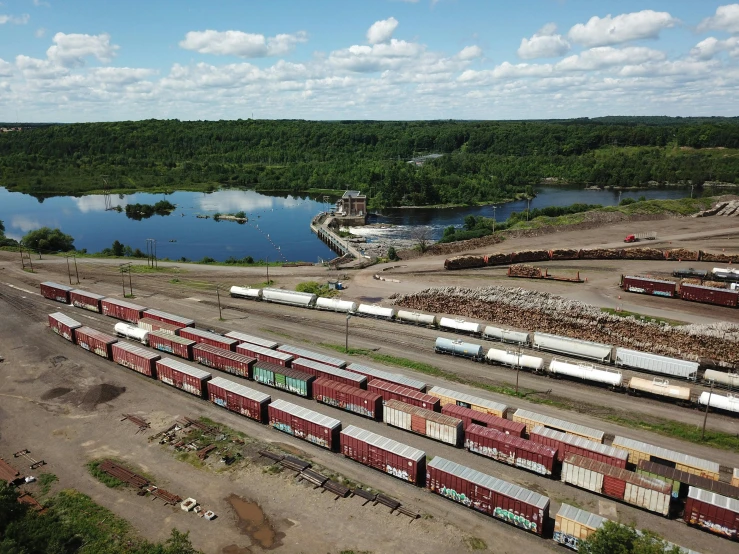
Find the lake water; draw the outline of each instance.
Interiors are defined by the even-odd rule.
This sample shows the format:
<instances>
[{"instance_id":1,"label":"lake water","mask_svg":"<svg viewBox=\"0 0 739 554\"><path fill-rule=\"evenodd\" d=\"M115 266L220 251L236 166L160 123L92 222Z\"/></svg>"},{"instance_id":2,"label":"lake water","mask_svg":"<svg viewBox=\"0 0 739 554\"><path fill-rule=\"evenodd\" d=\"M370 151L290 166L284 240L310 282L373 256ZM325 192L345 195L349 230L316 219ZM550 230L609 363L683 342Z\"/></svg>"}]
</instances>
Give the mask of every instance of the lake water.
<instances>
[{"instance_id":1,"label":"lake water","mask_svg":"<svg viewBox=\"0 0 739 554\"><path fill-rule=\"evenodd\" d=\"M168 195L156 194L110 195L112 206L124 206L130 203L152 204L166 198L178 208L169 216L155 216L139 221L130 219L122 212L105 210L105 197L101 195L77 197L53 197L40 201L34 197L0 188L0 219L4 222L7 236L18 239L31 230L42 226L57 227L74 237L76 248L96 252L109 247L116 240L137 249L146 250L146 238L157 239L157 253L160 258L199 260L206 256L222 261L230 256L241 258L247 256L274 261L316 261L335 257L334 253L310 232L309 223L313 216L327 208L326 204L307 196L269 195L252 191L224 190L211 193L178 192ZM397 238L410 238L412 231L420 226L426 228L431 238L438 239L448 225L460 226L466 214L493 217L493 206L454 208L383 209L376 221L396 225L389 229L353 228L353 232L364 234L370 240L376 237ZM566 206L577 202L607 205L617 205L619 196L617 191L591 191L573 187L542 187L537 189L538 196L531 202L531 208L550 206ZM671 188L624 192L621 198L645 196L649 199L681 198L690 195L690 189ZM250 220L244 224L195 217L217 213L234 213L243 210ZM502 221L512 212L526 210L526 201L499 205L495 210L496 219Z\"/></svg>"}]
</instances>

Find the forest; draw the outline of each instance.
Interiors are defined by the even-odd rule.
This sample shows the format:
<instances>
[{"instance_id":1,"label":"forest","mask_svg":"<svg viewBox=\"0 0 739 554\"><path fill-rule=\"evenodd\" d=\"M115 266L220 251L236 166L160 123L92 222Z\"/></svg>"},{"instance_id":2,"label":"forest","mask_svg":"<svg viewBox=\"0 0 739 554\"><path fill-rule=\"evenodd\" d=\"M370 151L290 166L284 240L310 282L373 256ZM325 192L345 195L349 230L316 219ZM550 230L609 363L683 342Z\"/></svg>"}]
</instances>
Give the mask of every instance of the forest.
<instances>
[{"instance_id":1,"label":"forest","mask_svg":"<svg viewBox=\"0 0 739 554\"><path fill-rule=\"evenodd\" d=\"M204 121L154 120L127 122L40 125L0 135L0 186L38 196L61 194L81 195L106 189L116 192L195 190L211 191L221 187L240 187L266 191L305 191L358 189L368 194L373 206L395 206L499 202L523 193L527 185L564 183L630 187L680 182L701 185L708 181L739 182L739 118L609 117L605 118L540 121L346 121L260 120ZM427 154L442 154L434 159L417 160Z\"/></svg>"}]
</instances>

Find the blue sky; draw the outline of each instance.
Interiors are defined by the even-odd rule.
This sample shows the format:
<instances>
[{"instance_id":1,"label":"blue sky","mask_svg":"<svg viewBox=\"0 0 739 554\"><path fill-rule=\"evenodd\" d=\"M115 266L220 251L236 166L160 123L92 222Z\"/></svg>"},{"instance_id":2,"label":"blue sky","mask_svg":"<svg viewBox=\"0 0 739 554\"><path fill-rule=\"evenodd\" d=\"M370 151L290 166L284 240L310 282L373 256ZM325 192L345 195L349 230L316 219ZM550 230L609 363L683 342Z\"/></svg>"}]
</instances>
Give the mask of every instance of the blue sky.
<instances>
[{"instance_id":1,"label":"blue sky","mask_svg":"<svg viewBox=\"0 0 739 554\"><path fill-rule=\"evenodd\" d=\"M0 7L0 121L100 121L153 118L214 119L265 118L340 119L491 119L558 118L609 115L737 115L739 80L739 5L707 0L637 1L517 0L380 0L160 1L2 0Z\"/></svg>"}]
</instances>

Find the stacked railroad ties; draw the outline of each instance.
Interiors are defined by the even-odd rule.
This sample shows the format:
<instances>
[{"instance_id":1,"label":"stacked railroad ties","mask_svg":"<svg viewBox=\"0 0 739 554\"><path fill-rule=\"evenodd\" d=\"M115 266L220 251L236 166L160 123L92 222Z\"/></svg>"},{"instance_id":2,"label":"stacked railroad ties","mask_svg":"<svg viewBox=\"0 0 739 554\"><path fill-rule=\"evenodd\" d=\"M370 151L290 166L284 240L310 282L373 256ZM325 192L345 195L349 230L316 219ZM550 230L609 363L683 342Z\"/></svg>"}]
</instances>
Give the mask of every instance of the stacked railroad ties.
<instances>
[{"instance_id":1,"label":"stacked railroad ties","mask_svg":"<svg viewBox=\"0 0 739 554\"><path fill-rule=\"evenodd\" d=\"M546 476L558 476L567 483L667 516L685 501L685 521L736 541L739 519L739 470L735 470L735 486L718 482L718 464L617 436L612 446L604 445L601 431L519 409L508 420L508 406L437 386L428 390L423 382L295 347L236 332L220 335L194 328L194 321L118 300L98 297L54 283L43 283L42 294L63 303L84 296L87 302L78 306L135 323L124 336L201 364L374 419L478 454ZM424 452L355 426L344 428L339 420L270 396L172 358L160 358L159 354L86 327L61 312L49 315L49 326L61 336L101 356L257 421L370 466L541 536L549 518L549 498L437 456L427 464ZM578 541L597 528L595 515L572 511L571 507L563 505L555 520L555 540L576 549ZM187 349L172 348L158 339L177 337Z\"/></svg>"}]
</instances>

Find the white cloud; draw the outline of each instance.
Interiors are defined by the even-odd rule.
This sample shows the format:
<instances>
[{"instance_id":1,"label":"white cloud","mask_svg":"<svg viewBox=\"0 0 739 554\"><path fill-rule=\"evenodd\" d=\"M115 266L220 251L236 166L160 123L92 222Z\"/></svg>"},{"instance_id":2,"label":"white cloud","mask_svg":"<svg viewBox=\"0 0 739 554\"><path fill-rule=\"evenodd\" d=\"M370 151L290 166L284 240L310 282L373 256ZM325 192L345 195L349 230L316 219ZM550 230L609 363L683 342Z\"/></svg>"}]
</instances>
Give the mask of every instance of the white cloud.
<instances>
[{"instance_id":1,"label":"white cloud","mask_svg":"<svg viewBox=\"0 0 739 554\"><path fill-rule=\"evenodd\" d=\"M298 43L308 42L307 32L301 31L295 34L279 34L273 37L267 37L263 35L231 30L223 32L212 30L204 31L190 31L179 44L181 48L205 54L230 55L246 58L256 58L286 55L292 51Z\"/></svg>"},{"instance_id":2,"label":"white cloud","mask_svg":"<svg viewBox=\"0 0 739 554\"><path fill-rule=\"evenodd\" d=\"M483 52L481 48L476 45L468 46L462 49L456 56L461 60L469 60L477 58L482 56Z\"/></svg>"},{"instance_id":3,"label":"white cloud","mask_svg":"<svg viewBox=\"0 0 739 554\"><path fill-rule=\"evenodd\" d=\"M614 66L621 66L645 63L645 62L662 60L666 57L663 52L644 47L629 47L618 49L611 47L596 47L566 58L556 64L555 69L571 71L592 71Z\"/></svg>"},{"instance_id":4,"label":"white cloud","mask_svg":"<svg viewBox=\"0 0 739 554\"><path fill-rule=\"evenodd\" d=\"M77 34L67 34L59 32L53 38L54 45L47 50L47 56L50 61L64 67L80 67L85 64L84 57L93 56L103 63L109 63L115 55L120 46L110 44L110 35L104 33L99 35Z\"/></svg>"},{"instance_id":5,"label":"white cloud","mask_svg":"<svg viewBox=\"0 0 739 554\"><path fill-rule=\"evenodd\" d=\"M5 15L0 15L0 25L3 24L9 23L18 25L27 24L30 19L30 14L23 14L19 16Z\"/></svg>"},{"instance_id":6,"label":"white cloud","mask_svg":"<svg viewBox=\"0 0 739 554\"><path fill-rule=\"evenodd\" d=\"M588 47L611 45L642 39L655 39L663 29L674 27L679 21L666 12L656 12L652 10L644 10L639 12L618 15L613 18L610 14L603 18L594 16L585 24L577 24L570 29L568 36L572 41Z\"/></svg>"},{"instance_id":7,"label":"white cloud","mask_svg":"<svg viewBox=\"0 0 739 554\"><path fill-rule=\"evenodd\" d=\"M24 233L43 227L42 223L37 219L26 216L21 215L11 216L10 227L17 229Z\"/></svg>"},{"instance_id":8,"label":"white cloud","mask_svg":"<svg viewBox=\"0 0 739 554\"><path fill-rule=\"evenodd\" d=\"M739 33L739 4L731 4L718 7L714 15L703 20L698 26L698 31L702 32L708 30L721 30L733 33Z\"/></svg>"},{"instance_id":9,"label":"white cloud","mask_svg":"<svg viewBox=\"0 0 739 554\"><path fill-rule=\"evenodd\" d=\"M371 25L366 34L368 42L373 45L387 42L391 39L393 34L399 23L393 16L385 20L379 20Z\"/></svg>"},{"instance_id":10,"label":"white cloud","mask_svg":"<svg viewBox=\"0 0 739 554\"><path fill-rule=\"evenodd\" d=\"M51 5L50 3L43 0L33 0L33 2L34 6L39 7L43 6L44 7L51 7Z\"/></svg>"},{"instance_id":11,"label":"white cloud","mask_svg":"<svg viewBox=\"0 0 739 554\"><path fill-rule=\"evenodd\" d=\"M7 77L12 76L13 72L13 65L10 63L0 58L0 77Z\"/></svg>"},{"instance_id":12,"label":"white cloud","mask_svg":"<svg viewBox=\"0 0 739 554\"><path fill-rule=\"evenodd\" d=\"M518 56L523 59L545 58L558 57L563 55L570 50L570 45L568 41L560 35L556 33L556 24L552 23L548 23L529 39L523 38L517 52Z\"/></svg>"},{"instance_id":13,"label":"white cloud","mask_svg":"<svg viewBox=\"0 0 739 554\"><path fill-rule=\"evenodd\" d=\"M23 55L16 56L16 65L21 71L26 79L33 80L56 79L68 74L69 70L54 63L48 60L44 60L33 58Z\"/></svg>"},{"instance_id":14,"label":"white cloud","mask_svg":"<svg viewBox=\"0 0 739 554\"><path fill-rule=\"evenodd\" d=\"M44 28L39 28L34 32L34 36L37 38L42 38L44 37L46 33L46 29Z\"/></svg>"},{"instance_id":15,"label":"white cloud","mask_svg":"<svg viewBox=\"0 0 739 554\"><path fill-rule=\"evenodd\" d=\"M719 40L714 37L709 37L700 42L690 51L690 55L695 58L702 60L707 60L712 58L722 51L728 51L731 56L735 57L739 56L739 37L731 37L725 40Z\"/></svg>"},{"instance_id":16,"label":"white cloud","mask_svg":"<svg viewBox=\"0 0 739 554\"><path fill-rule=\"evenodd\" d=\"M332 52L328 59L328 63L336 68L357 72L371 72L389 69L396 69L404 65L410 60L418 59L424 51L424 47L418 44L392 38L388 44L375 44L371 46L361 45L355 45L345 49Z\"/></svg>"}]
</instances>

